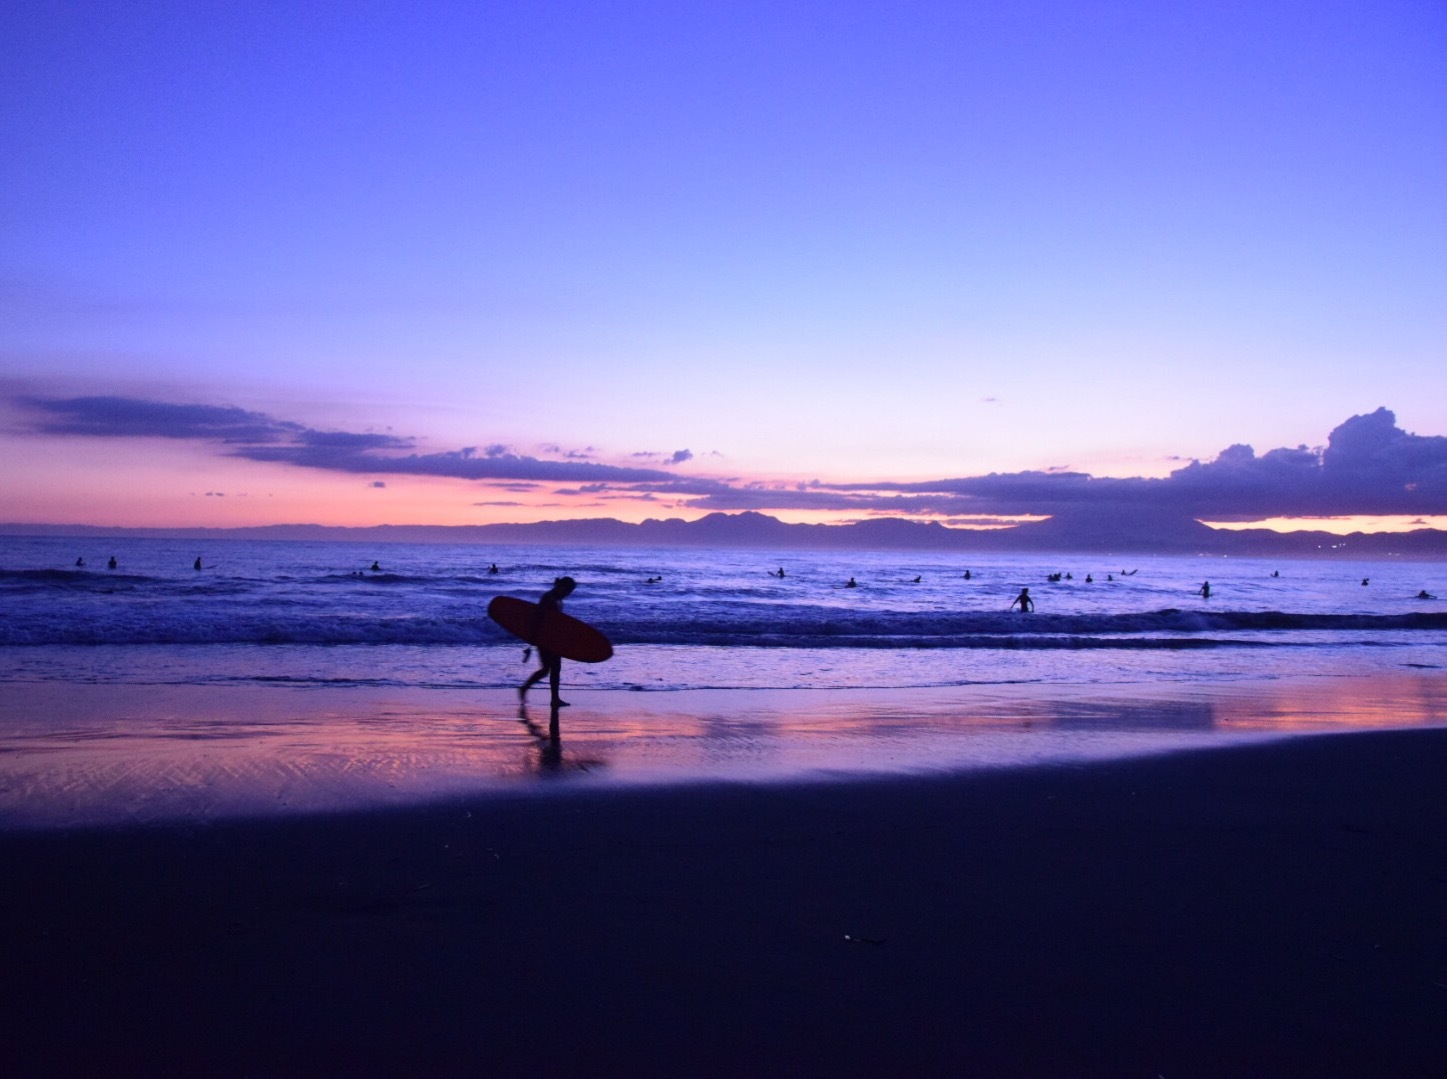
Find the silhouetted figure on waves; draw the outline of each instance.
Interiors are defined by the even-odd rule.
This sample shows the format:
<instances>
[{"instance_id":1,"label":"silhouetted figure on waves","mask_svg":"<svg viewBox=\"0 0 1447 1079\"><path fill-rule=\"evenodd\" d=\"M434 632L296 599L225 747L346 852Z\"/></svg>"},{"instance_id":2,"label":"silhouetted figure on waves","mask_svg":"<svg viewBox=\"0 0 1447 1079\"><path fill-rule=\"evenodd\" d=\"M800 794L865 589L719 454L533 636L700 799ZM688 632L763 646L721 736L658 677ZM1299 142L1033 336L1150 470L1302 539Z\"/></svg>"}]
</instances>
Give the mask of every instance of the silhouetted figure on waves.
<instances>
[{"instance_id":1,"label":"silhouetted figure on waves","mask_svg":"<svg viewBox=\"0 0 1447 1079\"><path fill-rule=\"evenodd\" d=\"M1034 602L1029 595L1028 587L1024 587L1016 598L1012 602L1009 609L1013 610L1018 605L1020 609L1021 613L1030 613L1034 608Z\"/></svg>"}]
</instances>

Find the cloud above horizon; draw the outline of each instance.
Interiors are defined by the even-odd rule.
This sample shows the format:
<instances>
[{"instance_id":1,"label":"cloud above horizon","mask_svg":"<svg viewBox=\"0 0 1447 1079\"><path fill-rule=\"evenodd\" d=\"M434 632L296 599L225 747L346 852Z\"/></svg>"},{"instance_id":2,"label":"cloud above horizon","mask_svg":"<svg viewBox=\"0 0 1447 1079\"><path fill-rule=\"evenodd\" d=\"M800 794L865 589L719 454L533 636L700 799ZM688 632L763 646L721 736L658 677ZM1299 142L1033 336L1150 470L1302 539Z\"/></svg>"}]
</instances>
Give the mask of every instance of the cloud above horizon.
<instances>
[{"instance_id":1,"label":"cloud above horizon","mask_svg":"<svg viewBox=\"0 0 1447 1079\"><path fill-rule=\"evenodd\" d=\"M1331 432L1324 448L1274 448L1258 455L1250 445L1231 445L1210 461L1193 460L1164 478L1112 478L1071 471L1029 471L913 482L863 481L847 483L765 484L732 478L682 476L663 468L601 463L591 446L582 452L549 445L553 459L520 454L500 442L431 453L417 453L418 438L371 432L325 431L237 407L168 402L116 396L46 397L19 394L10 401L29 421L27 433L110 439L161 438L213 444L222 456L345 474L430 476L463 480L518 493L542 484L578 485L553 492L562 495L591 494L650 503L665 497L698 511L810 511L948 519L1040 517L1099 518L1116 512L1236 522L1270 518L1369 515L1433 516L1447 513L1447 437L1410 434L1397 427L1394 413L1384 407L1348 419ZM675 467L695 457L688 449L672 453L631 454Z\"/></svg>"},{"instance_id":2,"label":"cloud above horizon","mask_svg":"<svg viewBox=\"0 0 1447 1079\"><path fill-rule=\"evenodd\" d=\"M579 459L575 452L564 453L565 460L550 460L517 454L501 443L486 445L480 455L476 446L429 454L403 453L417 445L417 439L365 432L323 431L235 407L169 403L115 396L49 398L27 395L11 399L21 411L39 415L33 433L101 438L159 438L211 442L225 447L224 456L351 474L423 475L479 481L599 482L635 483L671 479L671 474L655 469L616 467Z\"/></svg>"}]
</instances>

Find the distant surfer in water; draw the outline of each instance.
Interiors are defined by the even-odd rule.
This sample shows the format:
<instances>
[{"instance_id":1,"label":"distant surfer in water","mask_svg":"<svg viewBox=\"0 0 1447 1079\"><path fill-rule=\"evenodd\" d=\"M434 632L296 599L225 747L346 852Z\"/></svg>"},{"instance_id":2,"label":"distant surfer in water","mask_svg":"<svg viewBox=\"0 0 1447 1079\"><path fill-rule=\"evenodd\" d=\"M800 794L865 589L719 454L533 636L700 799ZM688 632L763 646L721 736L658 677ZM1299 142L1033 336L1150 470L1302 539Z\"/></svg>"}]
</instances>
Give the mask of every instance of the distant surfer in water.
<instances>
[{"instance_id":1,"label":"distant surfer in water","mask_svg":"<svg viewBox=\"0 0 1447 1079\"><path fill-rule=\"evenodd\" d=\"M539 646L538 655L540 666L518 689L519 701L525 701L528 690L545 676L549 678L551 693L551 706L555 708L567 706L568 702L561 700L559 690L562 657ZM555 578L553 587L539 598L539 607L545 610L562 611L562 600L572 593L576 586L575 580L569 576Z\"/></svg>"},{"instance_id":2,"label":"distant surfer in water","mask_svg":"<svg viewBox=\"0 0 1447 1079\"><path fill-rule=\"evenodd\" d=\"M1025 587L1011 604L1009 609L1013 610L1016 605L1018 605L1022 613L1028 613L1034 609L1034 603L1029 594L1028 587Z\"/></svg>"},{"instance_id":3,"label":"distant surfer in water","mask_svg":"<svg viewBox=\"0 0 1447 1079\"><path fill-rule=\"evenodd\" d=\"M1206 599L1210 598L1211 591L1209 581L1205 581L1199 590L1199 594Z\"/></svg>"}]
</instances>

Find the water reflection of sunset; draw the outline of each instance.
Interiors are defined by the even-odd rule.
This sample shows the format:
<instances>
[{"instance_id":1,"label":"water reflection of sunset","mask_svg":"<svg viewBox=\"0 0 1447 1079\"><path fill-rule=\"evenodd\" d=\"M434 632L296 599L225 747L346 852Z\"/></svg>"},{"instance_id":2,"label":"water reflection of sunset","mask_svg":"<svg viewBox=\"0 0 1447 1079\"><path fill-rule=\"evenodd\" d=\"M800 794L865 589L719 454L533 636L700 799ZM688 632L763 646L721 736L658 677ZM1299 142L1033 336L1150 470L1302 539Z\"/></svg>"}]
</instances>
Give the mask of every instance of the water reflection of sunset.
<instances>
[{"instance_id":1,"label":"water reflection of sunset","mask_svg":"<svg viewBox=\"0 0 1447 1079\"><path fill-rule=\"evenodd\" d=\"M775 781L1053 764L1218 745L1229 741L1300 733L1434 725L1447 721L1447 677L1425 671L1375 676L1168 686L1000 686L905 690L798 691L578 692L553 729L546 708L523 713L504 695L455 690L311 689L11 684L2 687L7 720L0 757L0 822L12 825L163 820L339 810L450 798L508 795L585 785Z\"/></svg>"}]
</instances>

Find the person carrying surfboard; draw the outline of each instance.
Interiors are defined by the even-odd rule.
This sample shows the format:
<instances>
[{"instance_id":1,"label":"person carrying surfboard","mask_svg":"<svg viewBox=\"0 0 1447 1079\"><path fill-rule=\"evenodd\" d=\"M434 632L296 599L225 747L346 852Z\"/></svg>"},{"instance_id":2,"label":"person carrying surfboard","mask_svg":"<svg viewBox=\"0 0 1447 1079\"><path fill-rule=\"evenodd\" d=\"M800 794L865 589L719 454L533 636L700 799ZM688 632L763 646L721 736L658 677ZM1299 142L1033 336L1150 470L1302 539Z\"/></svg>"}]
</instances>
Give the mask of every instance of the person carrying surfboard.
<instances>
[{"instance_id":1,"label":"person carrying surfboard","mask_svg":"<svg viewBox=\"0 0 1447 1079\"><path fill-rule=\"evenodd\" d=\"M519 688L518 693L520 701L525 701L528 690L545 676L549 678L551 693L551 704L554 708L567 706L568 702L561 700L559 693L562 656L538 645L539 668L529 676ZM563 599L573 592L576 586L575 580L569 576L557 577L552 588L541 596L539 602L539 621L545 611L561 612Z\"/></svg>"}]
</instances>

